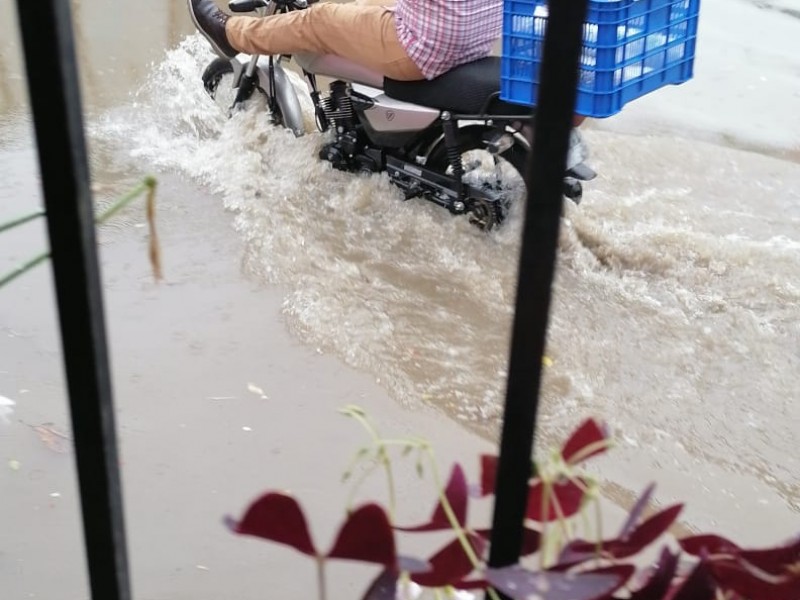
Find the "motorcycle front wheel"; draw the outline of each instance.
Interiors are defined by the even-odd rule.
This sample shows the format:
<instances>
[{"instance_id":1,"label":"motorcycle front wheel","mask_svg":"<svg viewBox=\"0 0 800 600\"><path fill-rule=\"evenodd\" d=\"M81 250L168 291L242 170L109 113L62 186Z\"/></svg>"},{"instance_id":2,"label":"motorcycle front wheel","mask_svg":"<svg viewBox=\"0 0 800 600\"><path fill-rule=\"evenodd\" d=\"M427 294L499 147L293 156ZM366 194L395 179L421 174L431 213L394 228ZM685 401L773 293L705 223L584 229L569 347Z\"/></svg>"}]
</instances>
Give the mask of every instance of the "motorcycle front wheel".
<instances>
[{"instance_id":1,"label":"motorcycle front wheel","mask_svg":"<svg viewBox=\"0 0 800 600\"><path fill-rule=\"evenodd\" d=\"M208 65L201 76L205 90L215 103L230 114L234 109L243 108L246 102L251 99L256 91L264 92L259 86L257 80L247 81L246 75L241 75L238 82L232 63L229 59L217 58ZM280 109L277 105L269 107L272 117L273 123L279 126L283 124L282 115Z\"/></svg>"},{"instance_id":2,"label":"motorcycle front wheel","mask_svg":"<svg viewBox=\"0 0 800 600\"><path fill-rule=\"evenodd\" d=\"M233 66L229 60L221 58L217 58L207 65L201 77L205 90L215 103L225 110L230 110L236 99L237 93L237 83L235 77Z\"/></svg>"}]
</instances>

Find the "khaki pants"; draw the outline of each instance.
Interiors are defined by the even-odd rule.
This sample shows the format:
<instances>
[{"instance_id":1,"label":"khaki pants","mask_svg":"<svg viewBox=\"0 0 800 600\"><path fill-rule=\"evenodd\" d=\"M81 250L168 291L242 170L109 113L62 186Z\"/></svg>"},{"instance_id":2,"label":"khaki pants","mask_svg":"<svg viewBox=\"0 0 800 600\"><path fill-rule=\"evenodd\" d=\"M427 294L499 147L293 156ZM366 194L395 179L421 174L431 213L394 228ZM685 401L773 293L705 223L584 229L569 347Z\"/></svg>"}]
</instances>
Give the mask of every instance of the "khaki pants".
<instances>
[{"instance_id":1,"label":"khaki pants","mask_svg":"<svg viewBox=\"0 0 800 600\"><path fill-rule=\"evenodd\" d=\"M362 0L356 3L343 4L328 2L316 4L307 9L263 18L232 16L225 27L229 43L237 50L250 54L289 54L301 52L336 55L360 64L393 79L408 81L425 79L418 67L409 57L400 43L396 34L394 13L385 6L392 3L385 0Z\"/></svg>"}]
</instances>

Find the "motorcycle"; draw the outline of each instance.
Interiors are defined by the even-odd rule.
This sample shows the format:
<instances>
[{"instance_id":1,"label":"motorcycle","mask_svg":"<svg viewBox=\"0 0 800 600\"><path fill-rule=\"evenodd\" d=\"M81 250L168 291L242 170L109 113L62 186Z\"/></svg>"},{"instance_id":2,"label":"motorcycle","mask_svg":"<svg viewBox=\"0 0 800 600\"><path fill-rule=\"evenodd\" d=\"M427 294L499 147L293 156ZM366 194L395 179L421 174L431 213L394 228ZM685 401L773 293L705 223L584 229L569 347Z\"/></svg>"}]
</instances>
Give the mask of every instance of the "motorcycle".
<instances>
[{"instance_id":1,"label":"motorcycle","mask_svg":"<svg viewBox=\"0 0 800 600\"><path fill-rule=\"evenodd\" d=\"M284 65L292 59L302 71L314 109L316 124L321 132L332 131L332 140L323 146L318 156L340 170L363 174L386 172L391 181L403 191L405 199L424 198L456 215L468 215L470 222L487 231L505 221L512 204L524 195L524 175L532 145L531 108L500 100L500 58L490 57L460 66L432 80L406 82L389 79L349 60L330 55L297 54L264 57L240 55L232 59L220 58L213 60L201 75L206 92L215 99L224 81L234 89L233 109L239 108L257 92L264 94L272 121L300 136L306 132L299 96ZM578 204L583 194L582 182L593 179L596 174L585 162L589 152L578 131L573 129L563 190L565 196ZM264 17L283 12L307 9L315 0L231 0L228 6L232 13L252 13ZM327 94L320 93L317 76L331 79ZM514 178L523 185L512 185Z\"/></svg>"}]
</instances>

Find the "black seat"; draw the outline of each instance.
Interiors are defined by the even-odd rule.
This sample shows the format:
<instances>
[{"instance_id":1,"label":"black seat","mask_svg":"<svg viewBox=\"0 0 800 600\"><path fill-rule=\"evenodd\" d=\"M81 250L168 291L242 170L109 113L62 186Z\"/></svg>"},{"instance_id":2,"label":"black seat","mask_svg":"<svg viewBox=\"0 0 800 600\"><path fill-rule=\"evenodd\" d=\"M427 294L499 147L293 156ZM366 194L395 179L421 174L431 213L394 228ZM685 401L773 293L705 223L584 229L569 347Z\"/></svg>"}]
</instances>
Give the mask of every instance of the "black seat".
<instances>
[{"instance_id":1,"label":"black seat","mask_svg":"<svg viewBox=\"0 0 800 600\"><path fill-rule=\"evenodd\" d=\"M399 81L388 78L384 78L384 91L390 97L398 100L463 114L478 114L485 110L489 114L530 116L532 108L499 100L501 62L499 57L487 57L458 67L432 80L412 81Z\"/></svg>"}]
</instances>

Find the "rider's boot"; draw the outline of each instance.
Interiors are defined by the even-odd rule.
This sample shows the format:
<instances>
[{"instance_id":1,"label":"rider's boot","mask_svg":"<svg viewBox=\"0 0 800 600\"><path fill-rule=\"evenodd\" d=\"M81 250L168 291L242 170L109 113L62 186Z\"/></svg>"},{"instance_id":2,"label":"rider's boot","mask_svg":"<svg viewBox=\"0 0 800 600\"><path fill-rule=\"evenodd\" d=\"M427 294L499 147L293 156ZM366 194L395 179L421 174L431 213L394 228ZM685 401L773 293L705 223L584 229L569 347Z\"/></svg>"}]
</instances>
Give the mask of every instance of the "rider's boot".
<instances>
[{"instance_id":1,"label":"rider's boot","mask_svg":"<svg viewBox=\"0 0 800 600\"><path fill-rule=\"evenodd\" d=\"M219 10L213 0L188 0L189 10L193 20L198 30L209 42L216 53L224 58L233 58L239 53L229 42L226 33L226 24L230 16Z\"/></svg>"}]
</instances>

